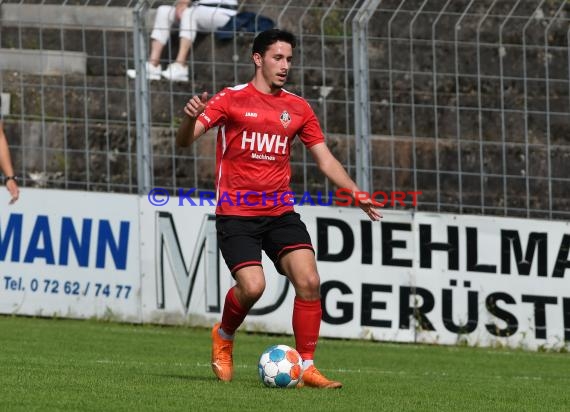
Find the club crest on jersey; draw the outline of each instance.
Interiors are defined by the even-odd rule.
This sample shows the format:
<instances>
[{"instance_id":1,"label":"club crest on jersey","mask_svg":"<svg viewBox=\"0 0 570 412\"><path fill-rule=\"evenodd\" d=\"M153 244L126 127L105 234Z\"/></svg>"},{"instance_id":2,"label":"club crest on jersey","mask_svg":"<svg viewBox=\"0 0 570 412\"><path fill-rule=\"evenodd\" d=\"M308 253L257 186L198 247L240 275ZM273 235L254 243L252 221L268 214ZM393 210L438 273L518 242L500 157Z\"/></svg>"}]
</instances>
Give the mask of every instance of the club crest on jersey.
<instances>
[{"instance_id":1,"label":"club crest on jersey","mask_svg":"<svg viewBox=\"0 0 570 412\"><path fill-rule=\"evenodd\" d=\"M280 120L284 128L287 128L291 121L291 118L289 114L286 110L284 110L281 115L280 118Z\"/></svg>"}]
</instances>

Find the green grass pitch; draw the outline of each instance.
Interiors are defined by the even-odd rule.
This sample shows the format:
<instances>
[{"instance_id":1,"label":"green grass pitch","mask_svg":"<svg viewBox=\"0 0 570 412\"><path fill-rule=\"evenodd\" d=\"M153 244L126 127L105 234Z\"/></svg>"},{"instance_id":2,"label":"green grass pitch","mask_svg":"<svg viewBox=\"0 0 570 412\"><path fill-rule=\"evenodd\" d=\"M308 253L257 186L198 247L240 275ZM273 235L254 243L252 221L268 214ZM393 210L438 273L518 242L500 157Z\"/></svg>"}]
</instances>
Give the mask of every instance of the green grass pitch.
<instances>
[{"instance_id":1,"label":"green grass pitch","mask_svg":"<svg viewBox=\"0 0 570 412\"><path fill-rule=\"evenodd\" d=\"M210 347L209 329L120 324L95 321L81 321L3 316L0 320L0 411L268 411L395 411L408 410L427 411L559 411L570 410L570 355L563 353L540 353L515 350L379 343L375 342L320 339L316 363L325 374L344 383L342 390L317 390L309 388L284 390L264 388L257 375L257 358L267 346L279 343L293 345L293 337L238 333L234 352L235 378L230 384L215 381L209 365Z\"/></svg>"}]
</instances>

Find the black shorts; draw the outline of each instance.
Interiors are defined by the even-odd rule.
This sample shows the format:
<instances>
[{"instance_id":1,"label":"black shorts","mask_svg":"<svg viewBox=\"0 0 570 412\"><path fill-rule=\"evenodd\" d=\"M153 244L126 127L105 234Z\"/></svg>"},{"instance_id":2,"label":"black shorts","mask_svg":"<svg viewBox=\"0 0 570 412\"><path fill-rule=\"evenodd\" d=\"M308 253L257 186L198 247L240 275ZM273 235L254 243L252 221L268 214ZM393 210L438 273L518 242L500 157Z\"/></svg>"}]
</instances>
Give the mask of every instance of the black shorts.
<instances>
[{"instance_id":1,"label":"black shorts","mask_svg":"<svg viewBox=\"0 0 570 412\"><path fill-rule=\"evenodd\" d=\"M262 266L262 249L272 261L279 273L284 274L279 264L279 258L289 251L300 249L309 249L314 251L309 234L298 213L290 212L279 216L269 216L251 217L216 215L216 224L218 244L224 259L232 275L241 268L248 266Z\"/></svg>"}]
</instances>

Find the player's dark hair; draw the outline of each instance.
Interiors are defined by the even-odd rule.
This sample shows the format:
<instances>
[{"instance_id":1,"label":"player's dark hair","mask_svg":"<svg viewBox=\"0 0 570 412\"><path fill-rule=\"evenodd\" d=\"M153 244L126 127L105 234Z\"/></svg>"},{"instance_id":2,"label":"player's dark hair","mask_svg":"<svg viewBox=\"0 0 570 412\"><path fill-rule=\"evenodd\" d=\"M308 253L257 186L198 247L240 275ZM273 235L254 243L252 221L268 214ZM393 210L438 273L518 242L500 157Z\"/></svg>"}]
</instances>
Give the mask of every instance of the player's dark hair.
<instances>
[{"instance_id":1,"label":"player's dark hair","mask_svg":"<svg viewBox=\"0 0 570 412\"><path fill-rule=\"evenodd\" d=\"M296 41L295 36L291 33L287 31L279 29L271 29L262 32L258 34L254 40L252 50L252 54L259 53L262 57L270 46L278 41L282 41L290 44L292 48L296 48Z\"/></svg>"}]
</instances>

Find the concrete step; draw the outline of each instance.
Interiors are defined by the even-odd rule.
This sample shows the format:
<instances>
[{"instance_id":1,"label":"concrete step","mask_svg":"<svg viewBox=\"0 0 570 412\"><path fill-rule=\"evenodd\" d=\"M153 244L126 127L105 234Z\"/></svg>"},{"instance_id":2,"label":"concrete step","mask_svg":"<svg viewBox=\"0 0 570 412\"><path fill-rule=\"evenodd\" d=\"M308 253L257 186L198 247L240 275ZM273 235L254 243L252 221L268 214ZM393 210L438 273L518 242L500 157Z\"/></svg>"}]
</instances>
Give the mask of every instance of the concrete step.
<instances>
[{"instance_id":1,"label":"concrete step","mask_svg":"<svg viewBox=\"0 0 570 412\"><path fill-rule=\"evenodd\" d=\"M8 70L43 75L80 74L86 74L87 53L74 52L51 50L33 50L11 49L0 49L0 70Z\"/></svg>"},{"instance_id":2,"label":"concrete step","mask_svg":"<svg viewBox=\"0 0 570 412\"><path fill-rule=\"evenodd\" d=\"M97 76L104 75L124 75L127 68L134 68L133 35L128 31L113 31L75 28L1 27L0 32L1 48L59 50L82 52L87 54L87 60L88 74ZM211 35L200 34L195 42L192 53L189 59L189 64L196 63L195 74L199 78L205 76L210 76L215 69L219 79L226 79L224 75L220 76L220 72L228 71L231 80L235 61L247 74L248 81L252 73L252 67L249 59L252 35L245 35L238 38L235 44L237 50L234 50L234 42L216 42ZM176 33L173 33L172 39L168 46L163 49L162 60L165 65L175 59L178 48L178 39Z\"/></svg>"},{"instance_id":3,"label":"concrete step","mask_svg":"<svg viewBox=\"0 0 570 412\"><path fill-rule=\"evenodd\" d=\"M111 124L89 121L18 121L8 118L4 126L12 148L12 157L18 173L26 177L25 186L43 185L50 187L91 190L136 192L136 129L134 123ZM174 149L174 130L169 127L151 127L155 184L160 187L175 184L171 178L175 174L178 187L195 187L197 178L200 187L213 187L215 176L215 131L211 131L197 142L195 148ZM409 137L374 136L372 140L375 191L389 191L393 189L401 191L414 191L414 175L411 169L413 148ZM462 178L463 192L460 200L458 190L458 175L456 171L449 172L457 156L456 142L450 139L440 142L440 201L450 206L442 206L443 211L457 212L459 203L472 208L472 213L480 213L476 206L481 205L480 176L463 174ZM418 199L423 205L421 210L434 210L437 200L435 170L423 171L419 169L433 167L434 148L433 139L423 138L417 141L415 147L419 164L416 171L417 185L422 194ZM531 153L530 208L548 210L548 189L545 153ZM517 168L525 168L520 158L521 148L509 145L507 157L510 161L507 182L508 206L526 209L525 179L523 175L516 176ZM301 158L300 145L296 145L293 155L292 174L292 189L301 194L306 184L310 193L314 194L323 189L324 177L311 162L304 166L298 163ZM484 177L484 204L501 212L504 201L502 177L490 177ZM347 144L354 154L354 140L343 135L329 135L328 145L338 158L346 165ZM552 181L554 210L568 210L570 203L563 181ZM465 144L463 150L463 172L478 173L477 144ZM485 173L500 173L501 146L486 148ZM563 170L566 158L570 155L570 149L552 152L553 170ZM393 146L395 153L395 182L392 181L392 162L388 148ZM172 154L189 157L172 160ZM197 164L198 176L193 175L194 163ZM303 180L306 171L307 181Z\"/></svg>"},{"instance_id":4,"label":"concrete step","mask_svg":"<svg viewBox=\"0 0 570 412\"><path fill-rule=\"evenodd\" d=\"M81 121L87 118L91 122L104 122L118 123L135 121L135 82L124 74L116 76L93 76L81 74L67 74L63 76L44 76L21 73L17 71L5 71L3 75L3 92L9 94L11 99L10 114L15 117L43 117L52 120L67 119L71 121ZM204 91L213 94L211 78L204 78L193 83L170 82L166 80L154 81L149 83L151 95L151 120L154 125L170 125L174 121L172 113L181 114L184 105L191 96L193 88L198 93Z\"/></svg>"},{"instance_id":5,"label":"concrete step","mask_svg":"<svg viewBox=\"0 0 570 412\"><path fill-rule=\"evenodd\" d=\"M75 28L108 30L131 31L134 26L133 8L127 7L89 6L63 4L59 5L47 4L9 4L1 4L1 26L56 28ZM147 15L147 23L152 25L156 11L151 9Z\"/></svg>"},{"instance_id":6,"label":"concrete step","mask_svg":"<svg viewBox=\"0 0 570 412\"><path fill-rule=\"evenodd\" d=\"M68 74L64 76L40 76L16 72L4 72L4 92L12 95L11 114L15 116L42 116L53 119L61 118L78 119L88 118L92 121L113 122L123 122L135 119L134 80L129 79L124 73L108 77L79 74ZM216 85L213 81L211 67L205 63L194 66L194 83L171 82L164 80L149 82L151 97L151 121L157 125L170 125L192 93L206 91L211 94L225 86L248 81L251 73L249 66L239 73L238 81L234 83L232 67L216 67ZM433 97L430 91L416 100L416 104L425 104L415 108L415 132L411 128L411 109L409 105L409 92L404 87L400 90L394 90L394 98L397 105L389 106L387 98L387 83L382 85L383 95L374 99L371 108L371 122L376 133L388 135L392 133L390 118L394 123L394 133L404 136L435 136ZM455 100L458 96L463 107L475 97L470 93L443 93L438 95L438 135L441 139L457 137L457 115L455 109ZM337 101L330 101L326 106L328 120L327 133L344 133L346 129L346 116L353 116L352 110L346 113L344 89L337 86L332 94L339 93ZM505 119L507 143L521 143L525 141L525 120L521 105L516 105L517 112L507 112ZM483 127L483 139L486 143L502 141L500 113L484 107L480 114ZM468 110L461 110L460 131L462 140L479 141L479 112L475 105ZM566 145L568 127L567 116L550 114L551 144ZM528 120L530 143L543 143L545 139L544 115L530 113ZM301 89L298 77L294 76L287 89L295 93L303 94L314 103L318 98L318 91L310 88ZM544 110L545 104L544 96L528 95L528 110ZM563 110L569 99L562 96L550 97L551 110ZM490 93L483 96L484 102L494 98ZM316 105L314 110L325 110ZM380 98L386 99L384 104Z\"/></svg>"}]
</instances>

